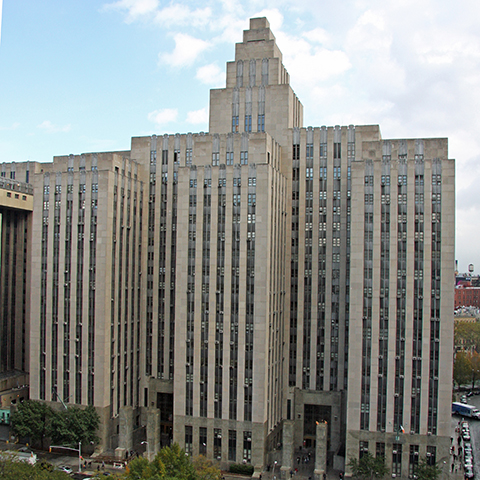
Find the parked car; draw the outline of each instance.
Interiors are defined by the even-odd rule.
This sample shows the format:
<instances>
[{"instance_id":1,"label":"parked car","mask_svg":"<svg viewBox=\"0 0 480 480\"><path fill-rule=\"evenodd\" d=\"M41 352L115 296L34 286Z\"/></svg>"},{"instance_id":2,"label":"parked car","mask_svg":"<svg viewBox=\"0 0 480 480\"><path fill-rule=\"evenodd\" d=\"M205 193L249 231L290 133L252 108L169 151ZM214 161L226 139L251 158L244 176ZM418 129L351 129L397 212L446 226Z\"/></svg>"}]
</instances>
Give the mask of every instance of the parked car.
<instances>
[{"instance_id":1,"label":"parked car","mask_svg":"<svg viewBox=\"0 0 480 480\"><path fill-rule=\"evenodd\" d=\"M64 472L68 474L74 473L73 472L73 470L69 466L61 465L57 467L58 469L59 470Z\"/></svg>"},{"instance_id":2,"label":"parked car","mask_svg":"<svg viewBox=\"0 0 480 480\"><path fill-rule=\"evenodd\" d=\"M465 467L464 474L465 478L469 479L474 478L473 468L471 467Z\"/></svg>"}]
</instances>

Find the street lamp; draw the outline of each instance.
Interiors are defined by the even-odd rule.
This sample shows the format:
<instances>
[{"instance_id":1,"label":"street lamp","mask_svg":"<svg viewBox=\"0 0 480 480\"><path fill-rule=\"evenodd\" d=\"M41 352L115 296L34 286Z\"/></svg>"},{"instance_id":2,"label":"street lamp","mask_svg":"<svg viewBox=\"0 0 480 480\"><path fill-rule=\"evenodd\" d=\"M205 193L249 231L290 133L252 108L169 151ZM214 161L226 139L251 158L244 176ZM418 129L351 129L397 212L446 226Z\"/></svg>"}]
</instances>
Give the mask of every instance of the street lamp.
<instances>
[{"instance_id":1,"label":"street lamp","mask_svg":"<svg viewBox=\"0 0 480 480\"><path fill-rule=\"evenodd\" d=\"M79 441L79 451L78 449L79 453L79 473L81 473L81 441Z\"/></svg>"},{"instance_id":2,"label":"street lamp","mask_svg":"<svg viewBox=\"0 0 480 480\"><path fill-rule=\"evenodd\" d=\"M276 479L275 474L275 468L277 464L277 460L275 460L274 463L273 471L272 473L273 479Z\"/></svg>"},{"instance_id":3,"label":"street lamp","mask_svg":"<svg viewBox=\"0 0 480 480\"><path fill-rule=\"evenodd\" d=\"M146 445L147 451L147 458L150 462L149 444L149 442L147 441L142 441L141 443L142 445Z\"/></svg>"}]
</instances>

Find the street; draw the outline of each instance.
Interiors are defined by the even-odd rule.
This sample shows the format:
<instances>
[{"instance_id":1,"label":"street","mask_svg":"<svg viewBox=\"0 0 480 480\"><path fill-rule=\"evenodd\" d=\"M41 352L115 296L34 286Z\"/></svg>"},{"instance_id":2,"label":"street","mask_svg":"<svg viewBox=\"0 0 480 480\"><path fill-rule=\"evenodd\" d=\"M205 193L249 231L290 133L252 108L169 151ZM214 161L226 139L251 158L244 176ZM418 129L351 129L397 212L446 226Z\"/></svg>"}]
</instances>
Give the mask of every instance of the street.
<instances>
[{"instance_id":1,"label":"street","mask_svg":"<svg viewBox=\"0 0 480 480\"><path fill-rule=\"evenodd\" d=\"M474 469L475 477L480 478L480 420L465 418L468 422L470 427L471 438L471 442L473 451L474 463ZM474 395L467 398L467 404L476 406L480 411L480 395ZM452 423L455 427L462 418L459 416L452 416ZM460 394L459 397L460 400Z\"/></svg>"}]
</instances>

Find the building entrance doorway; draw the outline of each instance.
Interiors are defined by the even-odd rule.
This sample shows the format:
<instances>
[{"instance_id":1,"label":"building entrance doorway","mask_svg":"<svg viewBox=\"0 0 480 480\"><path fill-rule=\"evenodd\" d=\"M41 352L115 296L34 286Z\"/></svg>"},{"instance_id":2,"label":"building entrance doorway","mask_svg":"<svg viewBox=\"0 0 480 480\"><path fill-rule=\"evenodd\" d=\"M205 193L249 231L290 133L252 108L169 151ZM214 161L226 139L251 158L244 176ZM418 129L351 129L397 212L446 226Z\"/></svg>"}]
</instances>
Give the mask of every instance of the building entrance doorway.
<instances>
[{"instance_id":1,"label":"building entrance doorway","mask_svg":"<svg viewBox=\"0 0 480 480\"><path fill-rule=\"evenodd\" d=\"M330 448L331 412L331 406L308 404L304 404L304 448L315 448L316 444L316 428L317 422L327 422L327 444L326 446L327 452Z\"/></svg>"},{"instance_id":2,"label":"building entrance doorway","mask_svg":"<svg viewBox=\"0 0 480 480\"><path fill-rule=\"evenodd\" d=\"M160 446L162 447L171 445L173 438L173 393L165 393L157 392L157 402L156 406L160 411Z\"/></svg>"}]
</instances>

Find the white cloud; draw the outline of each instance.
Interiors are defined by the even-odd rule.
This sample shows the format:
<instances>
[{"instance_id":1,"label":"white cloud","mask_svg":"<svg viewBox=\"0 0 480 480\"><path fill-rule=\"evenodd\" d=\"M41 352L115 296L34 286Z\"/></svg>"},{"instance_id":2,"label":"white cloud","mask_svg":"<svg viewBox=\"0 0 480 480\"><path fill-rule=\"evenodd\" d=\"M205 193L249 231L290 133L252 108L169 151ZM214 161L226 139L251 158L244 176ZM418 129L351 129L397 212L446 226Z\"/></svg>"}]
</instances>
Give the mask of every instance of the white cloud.
<instances>
[{"instance_id":1,"label":"white cloud","mask_svg":"<svg viewBox=\"0 0 480 480\"><path fill-rule=\"evenodd\" d=\"M4 131L15 130L18 128L19 128L20 124L19 122L15 122L11 125L6 127L0 127L0 131ZM1 2L1 0L0 0L0 4Z\"/></svg>"},{"instance_id":2,"label":"white cloud","mask_svg":"<svg viewBox=\"0 0 480 480\"><path fill-rule=\"evenodd\" d=\"M156 12L154 18L155 22L163 26L169 26L167 27L182 25L189 25L195 27L201 27L207 25L212 17L212 11L210 7L200 8L192 10L185 4L176 4L172 3L166 7Z\"/></svg>"},{"instance_id":3,"label":"white cloud","mask_svg":"<svg viewBox=\"0 0 480 480\"><path fill-rule=\"evenodd\" d=\"M356 23L347 34L345 45L346 52L355 68L355 75L360 85L368 90L374 96L379 96L379 90L395 91L396 94L405 90L405 71L397 61L392 51L393 36L395 32L387 26L387 21L383 12L369 10L362 14Z\"/></svg>"},{"instance_id":4,"label":"white cloud","mask_svg":"<svg viewBox=\"0 0 480 480\"><path fill-rule=\"evenodd\" d=\"M62 126L52 124L52 122L48 120L47 119L36 127L48 133L51 133L68 132L71 130L71 125L69 124Z\"/></svg>"},{"instance_id":5,"label":"white cloud","mask_svg":"<svg viewBox=\"0 0 480 480\"><path fill-rule=\"evenodd\" d=\"M105 4L104 7L105 10L113 10L126 11L126 22L130 23L136 20L140 17L153 13L158 8L159 4L159 0L119 0L109 4Z\"/></svg>"},{"instance_id":6,"label":"white cloud","mask_svg":"<svg viewBox=\"0 0 480 480\"><path fill-rule=\"evenodd\" d=\"M162 126L169 123L176 122L178 115L178 109L159 109L154 111L153 111L148 114L148 120L152 122L157 126Z\"/></svg>"},{"instance_id":7,"label":"white cloud","mask_svg":"<svg viewBox=\"0 0 480 480\"><path fill-rule=\"evenodd\" d=\"M273 34L276 36L276 32L280 32L283 24L284 18L283 14L276 8L271 9L267 8L258 12L251 16L253 18L257 18L266 17L270 24L270 28Z\"/></svg>"},{"instance_id":8,"label":"white cloud","mask_svg":"<svg viewBox=\"0 0 480 480\"><path fill-rule=\"evenodd\" d=\"M210 47L210 43L183 33L177 33L174 37L175 43L175 47L172 53L162 53L158 56L160 60L174 67L181 67L191 65L203 51Z\"/></svg>"},{"instance_id":9,"label":"white cloud","mask_svg":"<svg viewBox=\"0 0 480 480\"><path fill-rule=\"evenodd\" d=\"M321 28L316 28L314 29L306 32L302 35L309 41L321 44L328 44L330 40L330 37L327 31Z\"/></svg>"},{"instance_id":10,"label":"white cloud","mask_svg":"<svg viewBox=\"0 0 480 480\"><path fill-rule=\"evenodd\" d=\"M197 71L196 78L203 83L209 85L213 87L220 87L225 85L225 70L220 68L214 63L200 67Z\"/></svg>"},{"instance_id":11,"label":"white cloud","mask_svg":"<svg viewBox=\"0 0 480 480\"><path fill-rule=\"evenodd\" d=\"M188 112L186 122L192 124L201 124L208 123L209 118L208 117L208 112L207 108L203 108L203 109Z\"/></svg>"}]
</instances>

